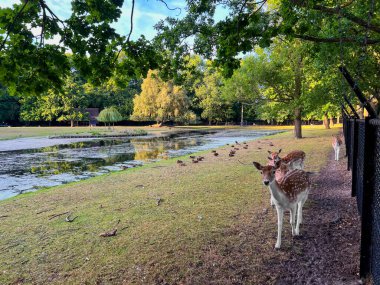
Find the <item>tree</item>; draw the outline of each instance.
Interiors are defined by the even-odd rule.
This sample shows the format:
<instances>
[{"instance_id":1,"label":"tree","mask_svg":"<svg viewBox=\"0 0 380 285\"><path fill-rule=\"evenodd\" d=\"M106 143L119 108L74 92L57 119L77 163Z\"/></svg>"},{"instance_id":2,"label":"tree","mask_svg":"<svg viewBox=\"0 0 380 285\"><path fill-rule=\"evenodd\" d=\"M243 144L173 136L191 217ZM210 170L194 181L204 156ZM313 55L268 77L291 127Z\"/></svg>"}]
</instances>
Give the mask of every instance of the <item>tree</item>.
<instances>
[{"instance_id":1,"label":"tree","mask_svg":"<svg viewBox=\"0 0 380 285\"><path fill-rule=\"evenodd\" d=\"M308 44L309 55L320 62L322 71L328 65L334 68L334 72L338 73L337 67L343 62L351 71L355 71L355 78L367 95L367 99L375 98L380 102L380 57L380 14L375 12L380 9L380 2L373 0L365 2L359 1L308 1L292 0L236 1L210 0L208 1L189 1L188 6L188 14L182 19L169 18L156 25L159 32L155 42L175 53L186 53L192 50L208 58L215 58L214 63L222 68L223 75L229 77L240 64L239 59L242 53L251 52L258 46L268 48L277 39L285 42L299 39ZM214 16L218 6L228 7L230 13L226 18L220 21L215 21ZM187 39L193 37L194 46L189 46Z\"/></svg>"},{"instance_id":2,"label":"tree","mask_svg":"<svg viewBox=\"0 0 380 285\"><path fill-rule=\"evenodd\" d=\"M132 119L139 120L154 120L161 124L169 120L178 121L182 121L184 115L188 116L189 100L184 90L179 86L174 85L172 81L165 82L158 77L157 71L153 71L149 71L147 76L144 80L141 87L142 90L140 95L136 95L133 101L134 103L134 108L132 116Z\"/></svg>"},{"instance_id":3,"label":"tree","mask_svg":"<svg viewBox=\"0 0 380 285\"><path fill-rule=\"evenodd\" d=\"M257 62L256 67L260 85L262 85L264 99L272 105L270 106L290 111L294 120L295 138L302 138L302 131L301 127L302 121L302 112L304 108L304 103L307 97L310 93L306 92L308 83L304 74L307 61L306 53L304 51L304 46L298 41L294 41L290 43L278 42L274 45L273 44L270 53L261 53L260 58ZM267 108L267 104L263 104L263 108Z\"/></svg>"},{"instance_id":4,"label":"tree","mask_svg":"<svg viewBox=\"0 0 380 285\"><path fill-rule=\"evenodd\" d=\"M215 69L211 67L209 61L208 66L203 79L201 83L195 88L195 92L196 96L199 100L199 104L202 109L201 117L208 120L210 125L213 121L217 123L222 121L226 121L232 117L232 105L222 98L222 94L223 78L221 74Z\"/></svg>"},{"instance_id":5,"label":"tree","mask_svg":"<svg viewBox=\"0 0 380 285\"><path fill-rule=\"evenodd\" d=\"M1 85L0 88L0 123L5 122L17 121L19 119L20 105L18 98L9 95L5 88L1 88Z\"/></svg>"},{"instance_id":6,"label":"tree","mask_svg":"<svg viewBox=\"0 0 380 285\"><path fill-rule=\"evenodd\" d=\"M119 35L112 26L121 16L123 0L105 0L93 1L71 0L71 6L72 10L69 19L61 20L54 11L54 7L47 4L45 0L25 0L18 4L14 4L12 8L0 8L0 83L9 88L10 94L20 94L24 96L32 94L37 95L51 88L60 89L64 84L64 79L71 71L72 66L85 78L97 85L111 77L115 71L129 76L136 73L145 75L148 69L157 67L159 58L158 54L151 44L142 36L136 41L131 40L133 26L132 24L127 37ZM48 40L59 38L61 42L55 43ZM68 49L73 53L70 59L66 53ZM131 17L134 9L133 5Z\"/></svg>"},{"instance_id":7,"label":"tree","mask_svg":"<svg viewBox=\"0 0 380 285\"><path fill-rule=\"evenodd\" d=\"M84 84L84 91L88 99L88 106L94 108L98 108L103 109L112 106L116 108L125 119L129 118L133 111L133 101L134 95L141 92L141 80L133 79L126 82L117 82L117 78L111 77L108 81L104 83L99 86L94 86L93 84L89 83Z\"/></svg>"},{"instance_id":8,"label":"tree","mask_svg":"<svg viewBox=\"0 0 380 285\"><path fill-rule=\"evenodd\" d=\"M225 80L224 84L222 88L222 97L228 101L228 102L237 103L241 109L241 125L245 124L244 123L244 114L250 114L246 111L251 111L251 113L254 113L254 109L258 107L262 98L262 92L260 89L258 79L258 70L257 66L260 64L256 58L251 56L243 59L239 68L234 71L231 78Z\"/></svg>"},{"instance_id":9,"label":"tree","mask_svg":"<svg viewBox=\"0 0 380 285\"><path fill-rule=\"evenodd\" d=\"M98 121L103 122L104 122L106 126L108 122L110 127L111 122L112 123L113 123L121 121L123 118L122 116L115 107L110 107L102 110L99 114L97 118Z\"/></svg>"},{"instance_id":10,"label":"tree","mask_svg":"<svg viewBox=\"0 0 380 285\"><path fill-rule=\"evenodd\" d=\"M84 120L87 115L84 109L88 106L88 99L83 89L83 81L74 72L65 78L65 83L61 90L51 89L38 95L25 97L21 99L21 118L25 121L38 121L42 120L52 122L53 120L62 121L69 121L72 128L75 121Z\"/></svg>"}]
</instances>

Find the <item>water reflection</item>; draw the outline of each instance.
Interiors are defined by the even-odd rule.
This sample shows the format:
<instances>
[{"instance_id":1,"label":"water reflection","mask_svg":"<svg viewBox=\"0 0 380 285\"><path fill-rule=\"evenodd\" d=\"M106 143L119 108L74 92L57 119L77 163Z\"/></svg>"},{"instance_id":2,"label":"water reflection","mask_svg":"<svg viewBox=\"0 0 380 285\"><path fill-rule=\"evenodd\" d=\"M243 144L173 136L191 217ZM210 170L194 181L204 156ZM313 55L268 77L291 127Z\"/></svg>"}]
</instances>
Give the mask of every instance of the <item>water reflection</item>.
<instances>
[{"instance_id":1,"label":"water reflection","mask_svg":"<svg viewBox=\"0 0 380 285\"><path fill-rule=\"evenodd\" d=\"M84 179L112 171L124 169L159 159L164 159L185 154L216 147L239 140L246 140L269 134L268 132L238 131L222 131L216 132L195 131L159 137L138 137L131 139L105 139L76 142L64 145L58 145L34 149L0 152L0 200L25 192L30 191L43 187L47 187Z\"/></svg>"}]
</instances>

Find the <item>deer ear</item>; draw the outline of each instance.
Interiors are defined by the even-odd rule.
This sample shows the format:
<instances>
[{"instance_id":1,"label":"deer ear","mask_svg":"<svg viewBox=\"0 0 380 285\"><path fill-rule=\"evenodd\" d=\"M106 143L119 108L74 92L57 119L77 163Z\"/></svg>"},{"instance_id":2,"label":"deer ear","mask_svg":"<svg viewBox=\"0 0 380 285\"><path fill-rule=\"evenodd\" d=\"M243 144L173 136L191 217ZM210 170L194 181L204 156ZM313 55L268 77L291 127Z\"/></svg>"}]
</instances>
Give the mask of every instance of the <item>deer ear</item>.
<instances>
[{"instance_id":1,"label":"deer ear","mask_svg":"<svg viewBox=\"0 0 380 285\"><path fill-rule=\"evenodd\" d=\"M279 149L278 154L281 153L282 149Z\"/></svg>"},{"instance_id":2,"label":"deer ear","mask_svg":"<svg viewBox=\"0 0 380 285\"><path fill-rule=\"evenodd\" d=\"M262 168L261 164L257 162L253 162L253 165L259 170L263 169Z\"/></svg>"},{"instance_id":3,"label":"deer ear","mask_svg":"<svg viewBox=\"0 0 380 285\"><path fill-rule=\"evenodd\" d=\"M271 154L272 154L272 152L268 150L268 153Z\"/></svg>"}]
</instances>

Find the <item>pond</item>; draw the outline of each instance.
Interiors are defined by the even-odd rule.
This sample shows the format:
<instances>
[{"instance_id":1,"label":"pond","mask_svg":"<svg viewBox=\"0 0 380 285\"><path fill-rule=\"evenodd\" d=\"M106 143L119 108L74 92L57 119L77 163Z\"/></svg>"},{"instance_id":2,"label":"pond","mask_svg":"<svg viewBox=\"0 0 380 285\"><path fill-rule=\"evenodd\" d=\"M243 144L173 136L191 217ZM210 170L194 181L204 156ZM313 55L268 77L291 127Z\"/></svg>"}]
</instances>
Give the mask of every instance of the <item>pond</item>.
<instances>
[{"instance_id":1,"label":"pond","mask_svg":"<svg viewBox=\"0 0 380 285\"><path fill-rule=\"evenodd\" d=\"M26 149L19 149L12 140L6 141L7 147L0 150L11 149L7 151L0 151L0 200L42 188L49 187L89 178L113 171L118 171L163 159L184 155L221 146L238 141L250 140L272 134L276 131L259 131L220 130L216 131L192 131L173 133L168 135L137 137L121 139L94 139L83 141L68 140L63 144L57 141L55 146L53 139L39 138L41 145L50 145L36 149L35 145ZM12 142L15 146L12 151ZM36 139L30 139L30 143Z\"/></svg>"}]
</instances>

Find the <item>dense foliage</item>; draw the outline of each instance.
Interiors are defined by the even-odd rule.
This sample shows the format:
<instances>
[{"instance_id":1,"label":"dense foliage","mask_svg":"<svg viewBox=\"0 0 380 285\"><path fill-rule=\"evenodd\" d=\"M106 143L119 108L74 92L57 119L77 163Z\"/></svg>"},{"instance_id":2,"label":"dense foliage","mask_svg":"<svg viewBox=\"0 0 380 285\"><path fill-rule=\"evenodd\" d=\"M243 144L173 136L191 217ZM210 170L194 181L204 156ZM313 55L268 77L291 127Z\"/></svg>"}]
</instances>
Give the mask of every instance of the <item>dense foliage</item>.
<instances>
[{"instance_id":1,"label":"dense foliage","mask_svg":"<svg viewBox=\"0 0 380 285\"><path fill-rule=\"evenodd\" d=\"M192 118L192 116L189 112L189 100L185 91L182 87L174 85L173 81L168 81L166 82L159 78L158 73L154 71L149 71L147 76L144 80L141 87L142 90L140 94L134 97L134 108L132 118L136 120L154 120L158 123L163 123L167 121L176 121L182 122Z\"/></svg>"},{"instance_id":2,"label":"dense foliage","mask_svg":"<svg viewBox=\"0 0 380 285\"><path fill-rule=\"evenodd\" d=\"M66 19L59 19L54 11L44 0L26 0L9 8L0 8L0 83L8 89L6 93L17 97L16 104L10 103L16 115L20 103L21 118L25 120L60 120L71 121L85 118L82 108L91 107L106 108L114 105L125 120L133 113L135 119L153 119L161 122L169 120L188 122L197 116L211 122L244 120L243 112L249 120L258 119L281 122L290 119L295 121L296 137L301 137L301 120L329 118L337 116L342 102L342 93L349 94L349 89L338 72L338 66L344 64L354 77L366 96L379 113L380 89L380 26L380 1L338 1L263 0L257 1L187 0L186 14L157 23L156 27L158 34L154 40L148 41L142 36L136 40L131 39L133 25L126 36L119 35L112 26L121 16L123 0L84 1L72 0L72 14ZM140 89L141 79L154 80L148 70L155 70L156 86L149 91L144 87ZM227 9L228 15L220 20L215 20L216 10ZM0 101L0 109L11 101ZM131 24L133 21L134 1L132 1ZM353 96L349 96L355 106L357 102ZM53 43L52 38L59 39L59 43ZM254 56L244 57L248 52Z\"/></svg>"}]
</instances>

